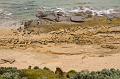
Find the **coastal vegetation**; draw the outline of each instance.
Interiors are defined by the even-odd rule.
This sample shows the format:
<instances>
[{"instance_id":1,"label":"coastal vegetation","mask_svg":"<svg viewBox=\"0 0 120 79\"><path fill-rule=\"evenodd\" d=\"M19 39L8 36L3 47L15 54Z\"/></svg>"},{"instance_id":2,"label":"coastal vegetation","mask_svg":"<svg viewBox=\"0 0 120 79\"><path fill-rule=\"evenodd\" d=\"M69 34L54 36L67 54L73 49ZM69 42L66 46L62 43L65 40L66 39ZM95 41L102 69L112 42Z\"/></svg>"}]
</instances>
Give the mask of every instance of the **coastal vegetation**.
<instances>
[{"instance_id":1,"label":"coastal vegetation","mask_svg":"<svg viewBox=\"0 0 120 79\"><path fill-rule=\"evenodd\" d=\"M118 69L112 69L114 68L108 69L104 69L100 71L90 71L92 72L87 71L83 71L77 72L73 70L71 70L67 72L63 72L60 68L56 68L56 71L55 72L46 67L45 67L42 69L40 69L40 68L36 66L36 67L29 69L31 68L25 69L18 69L14 67L1 67L0 70L0 79L120 79L120 70Z\"/></svg>"}]
</instances>

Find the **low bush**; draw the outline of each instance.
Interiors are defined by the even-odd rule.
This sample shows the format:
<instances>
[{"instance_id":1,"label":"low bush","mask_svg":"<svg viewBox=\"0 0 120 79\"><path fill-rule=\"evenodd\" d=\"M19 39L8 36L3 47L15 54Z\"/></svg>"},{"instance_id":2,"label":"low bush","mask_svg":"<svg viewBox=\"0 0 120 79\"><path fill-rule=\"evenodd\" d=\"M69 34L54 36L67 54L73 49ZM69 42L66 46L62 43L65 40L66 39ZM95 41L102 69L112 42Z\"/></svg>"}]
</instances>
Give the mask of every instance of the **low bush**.
<instances>
[{"instance_id":1,"label":"low bush","mask_svg":"<svg viewBox=\"0 0 120 79\"><path fill-rule=\"evenodd\" d=\"M113 69L115 68L109 69L104 69L100 71L91 71L93 72L85 71L77 72L73 70L72 70L68 72L63 72L60 68L56 68L56 71L54 72L49 69L50 68L45 67L42 69L38 68L40 67L35 66L34 68L33 66L33 70L30 66L30 69L22 69L20 70L16 68L12 67L7 67L9 68L5 67L1 67L0 70L0 79L120 79L120 70L118 69Z\"/></svg>"},{"instance_id":2,"label":"low bush","mask_svg":"<svg viewBox=\"0 0 120 79\"><path fill-rule=\"evenodd\" d=\"M80 72L73 78L71 79L120 79L120 70L110 69L103 69L102 71L90 72Z\"/></svg>"},{"instance_id":3,"label":"low bush","mask_svg":"<svg viewBox=\"0 0 120 79\"><path fill-rule=\"evenodd\" d=\"M66 74L67 78L71 78L70 79L75 77L77 73L75 70L69 70L71 71L67 72L67 76Z\"/></svg>"}]
</instances>

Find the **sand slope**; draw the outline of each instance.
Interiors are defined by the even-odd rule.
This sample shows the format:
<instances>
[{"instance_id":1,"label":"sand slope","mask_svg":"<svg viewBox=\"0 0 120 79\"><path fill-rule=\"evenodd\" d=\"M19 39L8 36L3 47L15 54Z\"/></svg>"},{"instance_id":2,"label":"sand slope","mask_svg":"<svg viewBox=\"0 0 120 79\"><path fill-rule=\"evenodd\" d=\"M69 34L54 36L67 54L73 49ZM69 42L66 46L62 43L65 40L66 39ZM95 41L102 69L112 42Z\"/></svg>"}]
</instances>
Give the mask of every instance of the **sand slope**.
<instances>
[{"instance_id":1,"label":"sand slope","mask_svg":"<svg viewBox=\"0 0 120 79\"><path fill-rule=\"evenodd\" d=\"M119 64L120 59L120 55L118 51L117 53L119 54L112 54L114 55L108 54L107 55L109 56L102 56L94 52L95 51L97 50L91 46L85 46L89 48L94 50L92 52L88 50L85 49L83 46L83 48L79 46L78 47L75 45L69 45L72 47L64 48L60 47L62 46L57 46L56 49L53 45L53 47L48 47L46 46L41 49L40 48L38 52L38 47L37 50L30 48L32 50L27 49L25 50L13 49L15 50L7 49L1 49L0 52L0 58L3 59L15 59L16 61L12 64L7 63L3 64L0 64L1 68L3 66L7 67L11 66L10 67L26 68L30 65L33 66L38 66L43 67L45 66L51 68L53 70L55 70L56 67L59 67L66 71L71 70L69 69L74 69L78 71L81 70L100 70L104 68L120 68L120 62ZM77 53L76 55L74 54L65 54L71 52L73 53ZM81 52L82 50L86 50L87 51L86 52ZM76 46L77 48L73 47ZM46 50L41 50L44 49ZM79 50L76 50L77 49ZM69 52L66 52L67 51ZM61 53L63 54L60 54Z\"/></svg>"}]
</instances>

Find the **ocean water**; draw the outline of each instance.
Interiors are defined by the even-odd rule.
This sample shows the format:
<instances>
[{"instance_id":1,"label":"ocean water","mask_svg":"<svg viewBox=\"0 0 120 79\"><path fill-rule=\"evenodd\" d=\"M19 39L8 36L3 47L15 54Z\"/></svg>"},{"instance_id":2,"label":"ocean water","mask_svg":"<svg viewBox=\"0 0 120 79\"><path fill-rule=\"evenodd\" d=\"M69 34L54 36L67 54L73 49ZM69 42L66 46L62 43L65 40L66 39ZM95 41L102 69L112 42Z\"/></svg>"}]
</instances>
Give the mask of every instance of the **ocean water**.
<instances>
[{"instance_id":1,"label":"ocean water","mask_svg":"<svg viewBox=\"0 0 120 79\"><path fill-rule=\"evenodd\" d=\"M76 8L80 6L87 7L91 7L98 10L116 9L120 8L120 0L0 0L0 22L4 24L4 22L8 22L8 20L10 21L15 20L13 21L23 20L35 18L36 11L41 7L45 7L51 9L55 8L58 9L58 8L64 10L71 10Z\"/></svg>"}]
</instances>

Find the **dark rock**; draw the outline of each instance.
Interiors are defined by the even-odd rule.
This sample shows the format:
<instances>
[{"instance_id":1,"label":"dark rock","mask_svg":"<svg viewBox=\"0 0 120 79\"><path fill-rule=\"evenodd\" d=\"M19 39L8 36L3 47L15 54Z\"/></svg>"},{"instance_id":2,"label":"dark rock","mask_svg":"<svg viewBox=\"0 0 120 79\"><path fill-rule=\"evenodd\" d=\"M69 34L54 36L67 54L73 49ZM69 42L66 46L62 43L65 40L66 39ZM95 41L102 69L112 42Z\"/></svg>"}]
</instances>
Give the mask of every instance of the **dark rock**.
<instances>
[{"instance_id":1,"label":"dark rock","mask_svg":"<svg viewBox=\"0 0 120 79\"><path fill-rule=\"evenodd\" d=\"M33 20L29 26L30 26L34 27L39 25L39 21L37 20Z\"/></svg>"},{"instance_id":2,"label":"dark rock","mask_svg":"<svg viewBox=\"0 0 120 79\"><path fill-rule=\"evenodd\" d=\"M85 13L87 18L91 18L93 13L91 12L93 11L86 11Z\"/></svg>"},{"instance_id":3,"label":"dark rock","mask_svg":"<svg viewBox=\"0 0 120 79\"><path fill-rule=\"evenodd\" d=\"M62 12L57 12L57 15L59 16L63 16L66 15Z\"/></svg>"},{"instance_id":4,"label":"dark rock","mask_svg":"<svg viewBox=\"0 0 120 79\"><path fill-rule=\"evenodd\" d=\"M57 20L57 16L54 15L54 14L51 14L47 15L47 16L42 18L42 19L46 19L52 21L56 21Z\"/></svg>"},{"instance_id":5,"label":"dark rock","mask_svg":"<svg viewBox=\"0 0 120 79\"><path fill-rule=\"evenodd\" d=\"M37 18L41 19L50 15L54 15L54 12L52 11L43 11L41 10L37 12L36 17L39 17Z\"/></svg>"},{"instance_id":6,"label":"dark rock","mask_svg":"<svg viewBox=\"0 0 120 79\"><path fill-rule=\"evenodd\" d=\"M85 20L85 18L81 16L71 16L70 19L72 22L84 22Z\"/></svg>"},{"instance_id":7,"label":"dark rock","mask_svg":"<svg viewBox=\"0 0 120 79\"><path fill-rule=\"evenodd\" d=\"M117 13L115 14L114 15L115 18L120 18L120 13Z\"/></svg>"},{"instance_id":8,"label":"dark rock","mask_svg":"<svg viewBox=\"0 0 120 79\"><path fill-rule=\"evenodd\" d=\"M85 16L86 15L85 12L76 12L78 13L74 13L73 15L78 16Z\"/></svg>"},{"instance_id":9,"label":"dark rock","mask_svg":"<svg viewBox=\"0 0 120 79\"><path fill-rule=\"evenodd\" d=\"M119 18L120 18L120 13L113 13L109 14L104 14L102 15L106 17L109 24L112 24L110 23L114 20L112 19Z\"/></svg>"},{"instance_id":10,"label":"dark rock","mask_svg":"<svg viewBox=\"0 0 120 79\"><path fill-rule=\"evenodd\" d=\"M114 13L110 14L103 14L103 16L106 16L108 20L112 21L112 19L116 18L120 18L120 13Z\"/></svg>"},{"instance_id":11,"label":"dark rock","mask_svg":"<svg viewBox=\"0 0 120 79\"><path fill-rule=\"evenodd\" d=\"M38 11L36 15L36 17L41 18L47 16L47 13L46 15L44 11Z\"/></svg>"},{"instance_id":12,"label":"dark rock","mask_svg":"<svg viewBox=\"0 0 120 79\"><path fill-rule=\"evenodd\" d=\"M58 22L66 21L70 21L69 17L63 16L58 16L57 19Z\"/></svg>"},{"instance_id":13,"label":"dark rock","mask_svg":"<svg viewBox=\"0 0 120 79\"><path fill-rule=\"evenodd\" d=\"M61 12L47 11L38 11L36 15L36 17L38 17L40 19L45 19L46 20L59 22L60 21L65 21L66 20L65 13Z\"/></svg>"},{"instance_id":14,"label":"dark rock","mask_svg":"<svg viewBox=\"0 0 120 79\"><path fill-rule=\"evenodd\" d=\"M92 12L91 11L88 11L84 12L78 12L73 14L76 16L80 16L88 18L91 18L92 16Z\"/></svg>"},{"instance_id":15,"label":"dark rock","mask_svg":"<svg viewBox=\"0 0 120 79\"><path fill-rule=\"evenodd\" d=\"M26 27L30 26L30 25L33 21L34 20L29 20L24 22L24 27Z\"/></svg>"},{"instance_id":16,"label":"dark rock","mask_svg":"<svg viewBox=\"0 0 120 79\"><path fill-rule=\"evenodd\" d=\"M38 11L38 14L37 12L36 17L40 18L38 19L43 19L51 21L57 21L58 20L58 16L61 16L62 14L63 13L58 13L58 14L53 11L44 11L46 12L42 11Z\"/></svg>"},{"instance_id":17,"label":"dark rock","mask_svg":"<svg viewBox=\"0 0 120 79\"><path fill-rule=\"evenodd\" d=\"M46 19L50 21L61 22L62 21L66 21L67 19L68 18L64 16L64 13L60 12L54 13L56 12L52 13L51 13L47 15L47 16L42 18L42 19Z\"/></svg>"}]
</instances>

